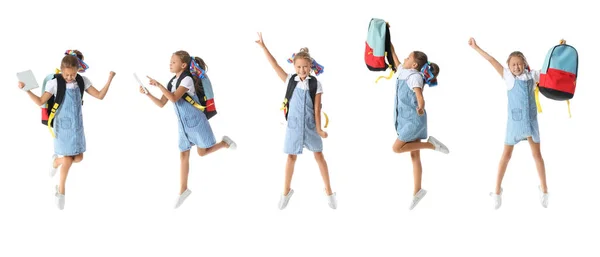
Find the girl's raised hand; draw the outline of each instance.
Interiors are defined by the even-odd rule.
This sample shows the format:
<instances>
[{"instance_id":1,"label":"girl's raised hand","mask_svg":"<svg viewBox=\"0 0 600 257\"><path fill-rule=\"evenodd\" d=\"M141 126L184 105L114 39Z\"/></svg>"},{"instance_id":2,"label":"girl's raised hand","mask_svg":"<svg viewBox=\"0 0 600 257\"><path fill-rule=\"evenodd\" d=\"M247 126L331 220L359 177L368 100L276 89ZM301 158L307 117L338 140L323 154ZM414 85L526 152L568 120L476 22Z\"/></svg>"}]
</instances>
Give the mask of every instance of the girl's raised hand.
<instances>
[{"instance_id":1,"label":"girl's raised hand","mask_svg":"<svg viewBox=\"0 0 600 257\"><path fill-rule=\"evenodd\" d=\"M19 89L23 89L25 85L23 82L19 81L18 85Z\"/></svg>"},{"instance_id":2,"label":"girl's raised hand","mask_svg":"<svg viewBox=\"0 0 600 257\"><path fill-rule=\"evenodd\" d=\"M475 39L471 37L468 42L469 46L473 47L471 48L476 48L477 46Z\"/></svg>"},{"instance_id":3,"label":"girl's raised hand","mask_svg":"<svg viewBox=\"0 0 600 257\"><path fill-rule=\"evenodd\" d=\"M255 41L258 44L263 48L265 47L264 42L262 37L262 33L261 32L257 32L259 39Z\"/></svg>"}]
</instances>

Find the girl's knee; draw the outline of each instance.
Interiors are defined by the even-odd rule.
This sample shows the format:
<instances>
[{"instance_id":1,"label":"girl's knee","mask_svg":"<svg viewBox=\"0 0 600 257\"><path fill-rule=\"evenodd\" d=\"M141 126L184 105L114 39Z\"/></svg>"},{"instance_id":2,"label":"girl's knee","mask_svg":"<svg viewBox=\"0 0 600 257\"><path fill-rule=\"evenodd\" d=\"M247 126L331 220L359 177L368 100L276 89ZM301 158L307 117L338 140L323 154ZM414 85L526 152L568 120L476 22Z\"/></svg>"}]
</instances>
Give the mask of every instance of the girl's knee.
<instances>
[{"instance_id":1,"label":"girl's knee","mask_svg":"<svg viewBox=\"0 0 600 257\"><path fill-rule=\"evenodd\" d=\"M198 155L201 157L206 156L208 151L206 150L208 149L202 148L197 148Z\"/></svg>"},{"instance_id":2,"label":"girl's knee","mask_svg":"<svg viewBox=\"0 0 600 257\"><path fill-rule=\"evenodd\" d=\"M73 162L76 163L78 163L82 161L83 159L83 153L82 153L78 155L73 158Z\"/></svg>"},{"instance_id":3,"label":"girl's knee","mask_svg":"<svg viewBox=\"0 0 600 257\"><path fill-rule=\"evenodd\" d=\"M297 158L297 155L295 155L289 154L287 158L289 162L290 161L295 162Z\"/></svg>"},{"instance_id":4,"label":"girl's knee","mask_svg":"<svg viewBox=\"0 0 600 257\"><path fill-rule=\"evenodd\" d=\"M63 165L69 165L73 163L75 158L73 157L75 156L64 156L63 159Z\"/></svg>"},{"instance_id":5,"label":"girl's knee","mask_svg":"<svg viewBox=\"0 0 600 257\"><path fill-rule=\"evenodd\" d=\"M324 160L324 156L322 152L315 152L314 155L315 159L318 160Z\"/></svg>"},{"instance_id":6,"label":"girl's knee","mask_svg":"<svg viewBox=\"0 0 600 257\"><path fill-rule=\"evenodd\" d=\"M182 160L189 159L189 155L190 151L188 150L189 151L180 152L180 159Z\"/></svg>"},{"instance_id":7,"label":"girl's knee","mask_svg":"<svg viewBox=\"0 0 600 257\"><path fill-rule=\"evenodd\" d=\"M410 155L412 159L413 160L420 160L420 151L412 151L411 153L410 151Z\"/></svg>"},{"instance_id":8,"label":"girl's knee","mask_svg":"<svg viewBox=\"0 0 600 257\"><path fill-rule=\"evenodd\" d=\"M402 153L402 149L406 143L407 142L400 141L397 138L392 147L393 152L396 153Z\"/></svg>"}]
</instances>

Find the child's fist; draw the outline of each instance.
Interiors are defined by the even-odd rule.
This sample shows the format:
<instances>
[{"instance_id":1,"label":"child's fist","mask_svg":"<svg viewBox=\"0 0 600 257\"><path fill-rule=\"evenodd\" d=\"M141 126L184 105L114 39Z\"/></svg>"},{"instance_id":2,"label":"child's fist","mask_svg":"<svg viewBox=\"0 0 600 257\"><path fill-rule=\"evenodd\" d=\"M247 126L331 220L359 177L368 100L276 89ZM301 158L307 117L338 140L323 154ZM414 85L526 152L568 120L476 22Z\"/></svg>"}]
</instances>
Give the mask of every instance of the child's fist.
<instances>
[{"instance_id":1,"label":"child's fist","mask_svg":"<svg viewBox=\"0 0 600 257\"><path fill-rule=\"evenodd\" d=\"M326 132L322 130L319 130L317 131L319 135L323 138L327 138L328 136L327 132Z\"/></svg>"},{"instance_id":2,"label":"child's fist","mask_svg":"<svg viewBox=\"0 0 600 257\"><path fill-rule=\"evenodd\" d=\"M422 116L424 113L424 109L420 107L416 107L418 108L415 110L417 110L417 114L420 116Z\"/></svg>"},{"instance_id":3,"label":"child's fist","mask_svg":"<svg viewBox=\"0 0 600 257\"><path fill-rule=\"evenodd\" d=\"M469 46L473 47L474 49L477 45L475 39L471 37L468 42Z\"/></svg>"}]
</instances>

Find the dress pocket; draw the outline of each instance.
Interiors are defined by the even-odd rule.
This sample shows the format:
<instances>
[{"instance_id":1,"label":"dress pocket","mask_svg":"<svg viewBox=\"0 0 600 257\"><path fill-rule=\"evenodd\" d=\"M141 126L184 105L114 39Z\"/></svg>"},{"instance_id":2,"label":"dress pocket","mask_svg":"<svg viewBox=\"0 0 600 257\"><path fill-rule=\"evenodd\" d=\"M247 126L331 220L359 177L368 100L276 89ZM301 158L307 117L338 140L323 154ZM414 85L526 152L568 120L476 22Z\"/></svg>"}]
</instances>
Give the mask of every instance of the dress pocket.
<instances>
[{"instance_id":1,"label":"dress pocket","mask_svg":"<svg viewBox=\"0 0 600 257\"><path fill-rule=\"evenodd\" d=\"M288 117L287 126L288 129L296 129L298 126L298 121L296 117Z\"/></svg>"},{"instance_id":2,"label":"dress pocket","mask_svg":"<svg viewBox=\"0 0 600 257\"><path fill-rule=\"evenodd\" d=\"M73 126L73 120L70 118L59 118L59 125L61 129L71 129Z\"/></svg>"},{"instance_id":3,"label":"dress pocket","mask_svg":"<svg viewBox=\"0 0 600 257\"><path fill-rule=\"evenodd\" d=\"M517 121L521 121L523 118L523 110L519 108L515 108L511 110L511 114L512 120Z\"/></svg>"},{"instance_id":4,"label":"dress pocket","mask_svg":"<svg viewBox=\"0 0 600 257\"><path fill-rule=\"evenodd\" d=\"M400 115L401 117L407 119L409 118L413 115L413 111L416 115L416 110L413 110L406 107L400 107Z\"/></svg>"},{"instance_id":5,"label":"dress pocket","mask_svg":"<svg viewBox=\"0 0 600 257\"><path fill-rule=\"evenodd\" d=\"M200 117L199 119L198 115L188 115L190 116L185 116L183 120L186 127L191 128L198 126L198 125L200 121Z\"/></svg>"}]
</instances>

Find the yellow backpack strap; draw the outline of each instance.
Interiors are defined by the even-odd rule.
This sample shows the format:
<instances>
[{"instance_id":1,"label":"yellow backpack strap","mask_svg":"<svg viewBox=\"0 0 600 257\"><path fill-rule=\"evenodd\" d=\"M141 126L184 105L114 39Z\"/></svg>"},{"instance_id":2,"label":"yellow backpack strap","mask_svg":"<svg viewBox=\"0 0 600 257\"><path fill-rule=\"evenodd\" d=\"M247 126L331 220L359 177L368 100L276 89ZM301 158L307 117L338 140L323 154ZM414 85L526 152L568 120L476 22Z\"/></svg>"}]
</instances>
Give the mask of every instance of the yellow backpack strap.
<instances>
[{"instance_id":1,"label":"yellow backpack strap","mask_svg":"<svg viewBox=\"0 0 600 257\"><path fill-rule=\"evenodd\" d=\"M281 110L287 112L286 104L288 103L288 99L287 98L285 99L284 100L280 109Z\"/></svg>"},{"instance_id":2,"label":"yellow backpack strap","mask_svg":"<svg viewBox=\"0 0 600 257\"><path fill-rule=\"evenodd\" d=\"M59 105L58 103L54 103L54 104L52 107L51 112L48 118L47 125L48 128L53 138L56 138L56 136L53 131L53 129L51 126L53 118L54 119L56 112L58 109ZM56 68L55 69L55 74L60 74L60 69ZM42 94L44 93L43 91Z\"/></svg>"},{"instance_id":3,"label":"yellow backpack strap","mask_svg":"<svg viewBox=\"0 0 600 257\"><path fill-rule=\"evenodd\" d=\"M51 110L51 112L48 119L47 125L50 132L53 138L55 138L56 137L53 131L53 128L51 127L52 121L54 118L57 110L59 106L59 104L58 103L54 103L54 105Z\"/></svg>"},{"instance_id":4,"label":"yellow backpack strap","mask_svg":"<svg viewBox=\"0 0 600 257\"><path fill-rule=\"evenodd\" d=\"M387 77L385 76L380 76L376 79L375 83L379 83L377 82L382 78L391 79L394 73L393 68L392 70L392 66L390 63L388 66L389 70L390 68L391 70L388 76ZM388 53L389 52L385 52L384 54L384 58L386 58Z\"/></svg>"},{"instance_id":5,"label":"yellow backpack strap","mask_svg":"<svg viewBox=\"0 0 600 257\"><path fill-rule=\"evenodd\" d=\"M192 97L186 94L184 98L186 101L198 109L202 111L204 111L206 107L201 105L194 101Z\"/></svg>"},{"instance_id":6,"label":"yellow backpack strap","mask_svg":"<svg viewBox=\"0 0 600 257\"><path fill-rule=\"evenodd\" d=\"M379 83L377 82L382 78L389 79L387 80L391 79L394 73L394 72L392 69L387 77L385 76L380 76L376 79L375 83ZM390 67L391 69L391 64Z\"/></svg>"},{"instance_id":7,"label":"yellow backpack strap","mask_svg":"<svg viewBox=\"0 0 600 257\"><path fill-rule=\"evenodd\" d=\"M534 91L536 105L538 113L541 113L542 111L541 105L539 99L539 83L538 83L535 88Z\"/></svg>"},{"instance_id":8,"label":"yellow backpack strap","mask_svg":"<svg viewBox=\"0 0 600 257\"><path fill-rule=\"evenodd\" d=\"M570 105L570 102L571 101L567 100L568 109L569 117L569 118L573 117L571 115Z\"/></svg>"}]
</instances>

